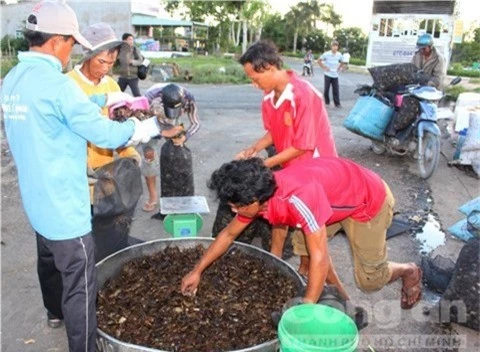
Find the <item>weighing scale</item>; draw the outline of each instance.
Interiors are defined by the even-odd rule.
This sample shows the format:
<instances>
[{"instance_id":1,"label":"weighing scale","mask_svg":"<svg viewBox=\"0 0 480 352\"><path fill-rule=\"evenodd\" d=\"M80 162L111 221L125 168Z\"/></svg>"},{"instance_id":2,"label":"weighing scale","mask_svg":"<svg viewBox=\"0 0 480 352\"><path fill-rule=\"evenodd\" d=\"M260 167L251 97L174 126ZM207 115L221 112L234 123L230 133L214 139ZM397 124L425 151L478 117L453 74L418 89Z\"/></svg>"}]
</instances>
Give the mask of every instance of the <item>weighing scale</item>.
<instances>
[{"instance_id":1,"label":"weighing scale","mask_svg":"<svg viewBox=\"0 0 480 352\"><path fill-rule=\"evenodd\" d=\"M201 196L188 196L184 197L164 197L160 198L160 213L166 215L163 222L165 231L170 234L175 238L182 237L196 237L203 225L203 220L200 213L210 213L209 208L205 197Z\"/></svg>"}]
</instances>

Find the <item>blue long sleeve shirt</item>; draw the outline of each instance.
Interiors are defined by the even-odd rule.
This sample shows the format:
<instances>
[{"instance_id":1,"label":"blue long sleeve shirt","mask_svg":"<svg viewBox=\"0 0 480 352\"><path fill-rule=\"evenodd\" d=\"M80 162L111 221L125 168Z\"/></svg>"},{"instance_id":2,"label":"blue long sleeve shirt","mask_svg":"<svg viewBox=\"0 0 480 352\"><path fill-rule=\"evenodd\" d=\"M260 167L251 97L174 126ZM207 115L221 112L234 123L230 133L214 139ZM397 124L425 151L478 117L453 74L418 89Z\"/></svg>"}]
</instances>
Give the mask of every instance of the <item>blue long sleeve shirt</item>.
<instances>
[{"instance_id":1,"label":"blue long sleeve shirt","mask_svg":"<svg viewBox=\"0 0 480 352\"><path fill-rule=\"evenodd\" d=\"M8 73L3 82L1 98L6 134L10 149L18 170L19 186L24 208L34 230L49 240L64 240L82 236L91 231L90 202L86 168L87 164L87 140L104 148L116 148L126 143L134 132L134 122L119 123L104 119L98 106L90 101L86 94L70 78L63 74L60 61L53 56L34 52L19 53L19 63Z\"/></svg>"}]
</instances>

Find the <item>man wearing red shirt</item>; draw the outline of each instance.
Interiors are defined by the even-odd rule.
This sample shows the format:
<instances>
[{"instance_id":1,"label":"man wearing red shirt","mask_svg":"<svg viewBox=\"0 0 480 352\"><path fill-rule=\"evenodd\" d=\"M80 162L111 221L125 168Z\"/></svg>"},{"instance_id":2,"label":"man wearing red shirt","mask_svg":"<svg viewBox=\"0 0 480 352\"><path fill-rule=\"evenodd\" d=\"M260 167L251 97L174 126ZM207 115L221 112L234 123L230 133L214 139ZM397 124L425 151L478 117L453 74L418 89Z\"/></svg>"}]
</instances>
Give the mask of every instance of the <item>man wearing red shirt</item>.
<instances>
[{"instance_id":1,"label":"man wearing red shirt","mask_svg":"<svg viewBox=\"0 0 480 352\"><path fill-rule=\"evenodd\" d=\"M268 41L259 41L249 47L239 60L243 66L246 74L257 88L262 89L265 94L261 105L263 122L266 133L250 147L244 150L237 155L236 159L254 157L259 152L273 145L278 153L264 160L265 165L271 168L276 166L287 167L299 161L319 157L336 157L337 154L328 116L321 93L307 81L300 78L293 71L281 69L283 64L277 49L274 44ZM300 266L298 270L301 275L307 276L309 265L304 236L300 231L294 231L292 238L294 253L300 256ZM276 231L286 237L288 228L284 227L276 227Z\"/></svg>"},{"instance_id":2,"label":"man wearing red shirt","mask_svg":"<svg viewBox=\"0 0 480 352\"><path fill-rule=\"evenodd\" d=\"M320 156L325 157L335 157L337 154L326 110L321 94L308 82L299 78L293 71L282 69L282 61L275 46L267 41L261 41L251 45L238 61L243 65L246 74L257 88L262 89L265 93L262 103L262 116L266 134L250 147L239 153L236 158L250 158L270 146L274 144L277 154L265 160L265 166L272 167L279 165L285 167L297 161Z\"/></svg>"},{"instance_id":3,"label":"man wearing red shirt","mask_svg":"<svg viewBox=\"0 0 480 352\"><path fill-rule=\"evenodd\" d=\"M400 264L387 261L386 230L390 226L393 214L394 199L389 188L377 174L349 160L337 158L316 158L297 163L293 166L274 173L266 167L261 159L253 158L244 160L238 160L227 163L213 173L208 187L215 190L222 201L226 201L237 215L218 236L205 253L192 271L183 278L181 290L185 294L193 294L199 284L203 271L226 251L235 239L255 217L261 216L274 225L286 225L302 229L305 234L306 244L310 255L309 276L304 302L317 302L326 283L336 286L343 298L348 300L348 295L341 284L335 271L328 251L326 226L339 223L347 235L353 254L355 279L360 289L367 292L379 290L386 284L401 278L403 282L401 301L401 308L411 309L421 299L421 270L413 263ZM272 252L282 250L284 239L272 232Z\"/></svg>"}]
</instances>

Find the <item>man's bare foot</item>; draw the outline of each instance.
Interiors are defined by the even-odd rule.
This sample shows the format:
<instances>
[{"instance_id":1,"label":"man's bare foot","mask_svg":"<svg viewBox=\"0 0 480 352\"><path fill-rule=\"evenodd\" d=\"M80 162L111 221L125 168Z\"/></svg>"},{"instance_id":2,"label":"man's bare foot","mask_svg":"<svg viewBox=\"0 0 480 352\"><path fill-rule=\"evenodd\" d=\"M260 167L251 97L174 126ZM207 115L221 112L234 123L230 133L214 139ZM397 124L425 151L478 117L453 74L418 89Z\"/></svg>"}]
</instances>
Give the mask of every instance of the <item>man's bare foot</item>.
<instances>
[{"instance_id":1,"label":"man's bare foot","mask_svg":"<svg viewBox=\"0 0 480 352\"><path fill-rule=\"evenodd\" d=\"M410 309L414 307L420 300L422 295L422 270L413 263L411 263L411 269L406 272L402 279L401 309Z\"/></svg>"}]
</instances>

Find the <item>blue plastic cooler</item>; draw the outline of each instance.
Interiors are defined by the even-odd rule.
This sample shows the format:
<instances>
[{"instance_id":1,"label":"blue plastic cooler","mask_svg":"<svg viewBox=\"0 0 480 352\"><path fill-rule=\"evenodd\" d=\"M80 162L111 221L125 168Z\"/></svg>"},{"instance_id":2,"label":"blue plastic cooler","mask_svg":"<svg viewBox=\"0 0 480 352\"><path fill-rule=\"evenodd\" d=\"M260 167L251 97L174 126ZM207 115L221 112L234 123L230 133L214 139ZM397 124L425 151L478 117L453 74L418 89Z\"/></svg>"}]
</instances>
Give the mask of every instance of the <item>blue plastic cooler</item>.
<instances>
[{"instance_id":1,"label":"blue plastic cooler","mask_svg":"<svg viewBox=\"0 0 480 352\"><path fill-rule=\"evenodd\" d=\"M343 126L352 132L368 138L380 141L383 141L384 132L389 123L393 113L394 108L386 104L373 96L362 96L361 95L347 117L344 121Z\"/></svg>"}]
</instances>

